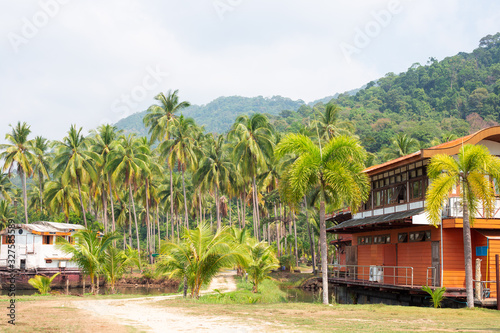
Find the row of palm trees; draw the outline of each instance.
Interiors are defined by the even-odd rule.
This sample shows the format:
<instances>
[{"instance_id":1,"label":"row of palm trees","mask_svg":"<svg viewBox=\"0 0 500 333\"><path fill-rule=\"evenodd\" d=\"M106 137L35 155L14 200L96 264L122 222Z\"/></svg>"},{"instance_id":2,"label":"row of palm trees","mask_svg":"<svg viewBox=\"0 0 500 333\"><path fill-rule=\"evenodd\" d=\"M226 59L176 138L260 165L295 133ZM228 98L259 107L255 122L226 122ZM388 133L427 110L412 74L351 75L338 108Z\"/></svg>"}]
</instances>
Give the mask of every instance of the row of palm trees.
<instances>
[{"instance_id":1,"label":"row of palm trees","mask_svg":"<svg viewBox=\"0 0 500 333\"><path fill-rule=\"evenodd\" d=\"M112 125L103 125L86 136L73 124L62 141L51 142L41 137L30 140L31 129L28 124L19 122L6 137L9 143L0 146L0 157L4 162L0 183L0 218L5 205L5 216L16 214L8 209L22 201L25 222L29 223L29 209L33 218L63 219L68 222L78 215L80 223L92 228L96 220L101 221L104 233L121 230L123 234L123 248L126 244L140 251L145 248L148 255L159 251L161 239L179 240L183 228L189 229L215 219L212 230L221 230L225 224L236 225L241 229L247 226L247 218L252 222L249 227L257 241L274 242L278 256L292 253L298 258L297 216L301 210L315 216L314 208L319 210L322 266L326 267L325 205L331 205L330 209L340 208L344 205L360 203L366 193L365 178L355 175L361 171L366 155L358 140L350 135L350 124L338 121L339 108L329 104L319 118L302 129L300 134L284 136L275 132L267 117L261 114L239 116L227 135L206 134L192 119L183 116L181 112L190 103L179 101L177 90L156 96L157 103L148 108L144 123L149 130L150 139L119 133ZM314 226L309 226L309 216L304 219L308 231L311 254L315 254ZM16 188L7 178L15 173L21 181L22 200L17 200Z\"/></svg>"}]
</instances>

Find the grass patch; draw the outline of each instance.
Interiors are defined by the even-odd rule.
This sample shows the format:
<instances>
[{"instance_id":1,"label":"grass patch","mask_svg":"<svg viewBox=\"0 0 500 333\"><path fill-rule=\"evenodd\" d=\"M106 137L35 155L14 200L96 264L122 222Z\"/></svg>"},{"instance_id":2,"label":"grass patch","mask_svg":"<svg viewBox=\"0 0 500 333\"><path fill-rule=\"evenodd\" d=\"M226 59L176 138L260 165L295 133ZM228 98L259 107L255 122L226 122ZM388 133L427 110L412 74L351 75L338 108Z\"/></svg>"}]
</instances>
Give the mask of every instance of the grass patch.
<instances>
[{"instance_id":1,"label":"grass patch","mask_svg":"<svg viewBox=\"0 0 500 333\"><path fill-rule=\"evenodd\" d=\"M278 303L286 301L286 293L279 289L278 282L271 280L264 280L259 286L259 293L252 293L252 289L253 285L249 282L245 282L242 278L236 277L238 290L233 292L221 293L216 290L214 294L204 295L199 298L196 302L207 304L244 304L267 303Z\"/></svg>"},{"instance_id":2,"label":"grass patch","mask_svg":"<svg viewBox=\"0 0 500 333\"><path fill-rule=\"evenodd\" d=\"M418 331L425 332L444 331L467 332L475 331L480 332L499 332L500 311L476 308L472 310L466 309L439 309L419 307L391 306L379 304L365 305L342 305L326 306L321 304L301 303L294 303L266 304L262 303L252 304L209 304L189 302L179 299L160 302L161 306L181 309L187 314L204 316L209 315L215 317L221 316L230 317L240 322L252 322L256 325L265 326L270 331L329 332L333 331L344 332L383 332Z\"/></svg>"}]
</instances>

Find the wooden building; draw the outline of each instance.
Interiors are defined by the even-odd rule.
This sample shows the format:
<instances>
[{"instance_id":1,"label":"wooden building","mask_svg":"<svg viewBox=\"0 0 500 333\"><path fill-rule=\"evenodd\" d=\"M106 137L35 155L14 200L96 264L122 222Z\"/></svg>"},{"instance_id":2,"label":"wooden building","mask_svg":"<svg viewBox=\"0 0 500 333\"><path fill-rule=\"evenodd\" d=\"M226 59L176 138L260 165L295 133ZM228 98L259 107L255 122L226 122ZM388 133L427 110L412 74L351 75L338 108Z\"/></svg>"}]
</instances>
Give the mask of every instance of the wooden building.
<instances>
[{"instance_id":1,"label":"wooden building","mask_svg":"<svg viewBox=\"0 0 500 333\"><path fill-rule=\"evenodd\" d=\"M345 264L332 265L332 280L333 284L359 285L404 293L418 294L424 285L447 287L447 297L465 297L465 281L462 214L458 187L451 193L442 214L442 223L438 228L430 225L425 212L425 192L429 184L426 169L431 157L437 154L457 155L462 144L476 144L486 146L493 155L500 155L500 126L488 128L467 136L368 168L364 171L370 177L371 185L370 197L353 217L348 211L329 218L339 223L326 231L340 235L351 235L353 244L345 247ZM489 305L496 296L495 279L495 254L500 254L500 200L497 199L496 209L492 217L488 218L480 210L472 227L473 268L479 258L476 286L479 304Z\"/></svg>"}]
</instances>

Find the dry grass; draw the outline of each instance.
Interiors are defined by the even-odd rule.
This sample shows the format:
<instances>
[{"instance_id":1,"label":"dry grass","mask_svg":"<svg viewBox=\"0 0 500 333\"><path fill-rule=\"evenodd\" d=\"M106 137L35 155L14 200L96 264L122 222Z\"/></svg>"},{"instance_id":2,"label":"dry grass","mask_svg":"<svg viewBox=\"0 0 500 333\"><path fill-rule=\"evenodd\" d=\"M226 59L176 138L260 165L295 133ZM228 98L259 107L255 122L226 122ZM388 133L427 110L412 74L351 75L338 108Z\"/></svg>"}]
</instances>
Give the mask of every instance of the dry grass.
<instances>
[{"instance_id":1,"label":"dry grass","mask_svg":"<svg viewBox=\"0 0 500 333\"><path fill-rule=\"evenodd\" d=\"M213 316L222 315L240 320L251 321L257 323L268 323L275 326L279 330L285 327L292 331L305 331L324 332L329 331L350 332L371 332L412 331L434 332L438 331L469 332L500 332L500 312L495 310L477 309L472 310L464 309L440 309L413 307L377 305L342 305L326 306L318 304L298 303L232 305L222 304L203 304L180 300L169 300L159 303L163 306L183 309L187 314L198 315L205 315L209 313Z\"/></svg>"},{"instance_id":2,"label":"dry grass","mask_svg":"<svg viewBox=\"0 0 500 333\"><path fill-rule=\"evenodd\" d=\"M94 316L90 316L88 312L77 309L70 306L70 300L83 299L80 297L66 297L44 296L37 297L20 297L16 302L16 315L15 326L8 323L7 311L6 307L9 303L7 298L1 296L0 303L1 312L0 332L96 332L106 332L111 331L115 333L137 332L134 328L128 326L124 326L112 320L105 319L105 316L98 318Z\"/></svg>"}]
</instances>

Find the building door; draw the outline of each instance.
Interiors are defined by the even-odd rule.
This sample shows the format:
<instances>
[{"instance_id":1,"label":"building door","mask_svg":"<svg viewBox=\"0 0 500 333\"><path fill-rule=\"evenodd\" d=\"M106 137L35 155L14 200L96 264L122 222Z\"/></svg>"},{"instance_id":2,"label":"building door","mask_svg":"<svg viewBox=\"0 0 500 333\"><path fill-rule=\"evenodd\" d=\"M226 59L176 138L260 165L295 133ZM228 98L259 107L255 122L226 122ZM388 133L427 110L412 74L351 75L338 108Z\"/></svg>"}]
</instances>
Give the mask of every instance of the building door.
<instances>
[{"instance_id":1,"label":"building door","mask_svg":"<svg viewBox=\"0 0 500 333\"><path fill-rule=\"evenodd\" d=\"M357 275L357 268L351 266L357 265L358 260L357 259L357 246L346 246L345 250L346 256L347 273L348 275L351 279L355 279Z\"/></svg>"},{"instance_id":2,"label":"building door","mask_svg":"<svg viewBox=\"0 0 500 333\"><path fill-rule=\"evenodd\" d=\"M384 284L397 284L397 272L395 266L397 266L397 244L388 244L384 246L384 259L383 263L384 267Z\"/></svg>"},{"instance_id":3,"label":"building door","mask_svg":"<svg viewBox=\"0 0 500 333\"><path fill-rule=\"evenodd\" d=\"M440 260L440 242L438 241L432 241L431 244L431 255L432 259L431 266L433 267L432 272L432 286L440 286L441 282L440 273L441 273ZM429 278L431 277L429 274ZM426 282L429 283L429 281Z\"/></svg>"}]
</instances>

